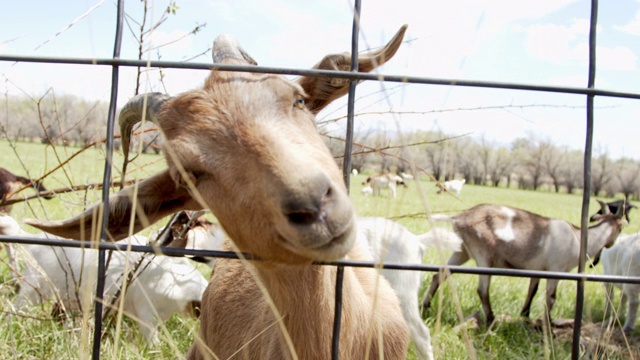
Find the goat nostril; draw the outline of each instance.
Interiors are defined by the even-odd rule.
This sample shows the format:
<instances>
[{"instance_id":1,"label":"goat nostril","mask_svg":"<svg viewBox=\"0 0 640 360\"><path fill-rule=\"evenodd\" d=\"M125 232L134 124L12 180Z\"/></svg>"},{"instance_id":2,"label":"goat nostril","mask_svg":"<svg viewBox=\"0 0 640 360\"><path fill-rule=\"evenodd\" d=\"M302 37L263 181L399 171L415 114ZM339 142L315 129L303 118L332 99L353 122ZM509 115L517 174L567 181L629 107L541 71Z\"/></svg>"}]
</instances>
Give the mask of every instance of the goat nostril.
<instances>
[{"instance_id":1,"label":"goat nostril","mask_svg":"<svg viewBox=\"0 0 640 360\"><path fill-rule=\"evenodd\" d=\"M298 211L287 214L289 221L295 224L302 225L307 225L315 222L318 217L319 212L315 211Z\"/></svg>"},{"instance_id":2,"label":"goat nostril","mask_svg":"<svg viewBox=\"0 0 640 360\"><path fill-rule=\"evenodd\" d=\"M292 187L292 191L283 198L282 207L282 212L291 224L304 226L311 225L323 219L334 200L336 190L331 181L324 173L319 175L300 178Z\"/></svg>"}]
</instances>

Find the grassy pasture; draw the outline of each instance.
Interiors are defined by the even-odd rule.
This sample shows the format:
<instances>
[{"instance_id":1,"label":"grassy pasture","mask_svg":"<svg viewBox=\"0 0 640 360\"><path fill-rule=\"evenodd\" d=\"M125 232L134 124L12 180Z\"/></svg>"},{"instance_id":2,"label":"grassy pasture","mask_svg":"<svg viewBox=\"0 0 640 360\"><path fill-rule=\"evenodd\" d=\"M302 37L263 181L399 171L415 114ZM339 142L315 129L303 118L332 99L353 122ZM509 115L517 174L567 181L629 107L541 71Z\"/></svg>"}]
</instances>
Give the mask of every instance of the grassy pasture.
<instances>
[{"instance_id":1,"label":"grassy pasture","mask_svg":"<svg viewBox=\"0 0 640 360\"><path fill-rule=\"evenodd\" d=\"M492 305L497 317L496 323L489 330L464 319L482 308L476 292L477 275L454 275L449 284L441 287L426 322L430 328L436 356L440 359L570 359L572 330L559 330L549 337L518 316L528 287L528 279L493 277L491 289ZM360 215L391 217L402 223L415 233L427 232L429 225L424 215L425 207L432 213L454 213L481 203L493 203L514 206L547 216L565 219L579 225L582 197L575 195L465 185L460 198L446 194L436 195L434 183L429 181L411 182L407 188L398 188L398 198L363 196L360 191L365 175L351 177L351 195ZM0 359L84 358L91 355L91 332L78 318L63 325L51 320L50 304L35 308L26 316L10 315L15 292L8 268L0 264L0 301L5 317L0 329ZM155 347L147 346L131 321L124 319L120 333L111 327L103 342L102 358L139 358L172 359L184 356L197 328L197 321L175 316L161 330L161 345ZM0 140L0 165L18 174L37 177L53 169L61 162L75 154L79 149L20 143L12 145ZM64 219L77 214L102 196L100 190L90 189L62 194L49 201L36 199L14 205L12 215L19 221L26 217ZM49 189L63 189L72 185L101 183L104 169L104 153L97 149L90 149L77 156L61 169L57 170L44 180ZM586 298L584 314L583 351L592 351L598 332L596 324L603 319L604 293L602 283L587 283L585 288ZM636 331L627 340L631 343L627 347L618 330L604 335L601 344L608 345L600 349L601 358L617 359L640 358L636 344L640 339L640 332ZM573 282L561 280L553 313L555 318L573 318L576 288ZM165 166L161 155L140 155L127 178L146 177ZM544 308L544 279L532 306L532 318L541 318ZM424 263L439 264L446 262L448 255L432 249L427 252ZM623 232L631 233L640 231L640 211L631 212L631 223ZM121 154L114 155L113 180L120 180ZM590 214L598 210L598 204L592 199ZM600 265L588 272L603 273ZM429 283L432 274L425 274L425 286ZM1 260L7 259L2 251ZM409 358L414 359L412 351Z\"/></svg>"}]
</instances>

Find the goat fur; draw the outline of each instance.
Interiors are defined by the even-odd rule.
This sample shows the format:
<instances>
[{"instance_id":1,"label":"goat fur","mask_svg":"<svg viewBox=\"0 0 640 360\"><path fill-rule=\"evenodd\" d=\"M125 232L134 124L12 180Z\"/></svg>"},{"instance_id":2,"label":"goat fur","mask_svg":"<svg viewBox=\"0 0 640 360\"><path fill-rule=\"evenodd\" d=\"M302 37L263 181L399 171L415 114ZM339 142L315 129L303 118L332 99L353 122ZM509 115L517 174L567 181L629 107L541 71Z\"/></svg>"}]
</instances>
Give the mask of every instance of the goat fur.
<instances>
[{"instance_id":1,"label":"goat fur","mask_svg":"<svg viewBox=\"0 0 640 360\"><path fill-rule=\"evenodd\" d=\"M364 187L362 192L366 194L381 195L381 189L387 188L391 197L396 198L397 194L397 185L402 185L406 187L406 184L403 178L395 174L389 173L385 173L383 174L375 175L367 178L362 184Z\"/></svg>"},{"instance_id":2,"label":"goat fur","mask_svg":"<svg viewBox=\"0 0 640 360\"><path fill-rule=\"evenodd\" d=\"M375 262L380 263L411 264L421 264L426 248L433 247L444 250L459 251L462 241L455 233L441 228L434 228L425 234L416 235L400 224L384 218L374 218L360 217L358 221L358 238L369 247ZM422 273L418 271L410 271L383 269L381 273L398 295L404 318L408 324L418 359L425 360L433 360L430 331L421 318L418 303L418 295L422 282Z\"/></svg>"},{"instance_id":3,"label":"goat fur","mask_svg":"<svg viewBox=\"0 0 640 360\"><path fill-rule=\"evenodd\" d=\"M215 66L202 87L173 97L160 94L140 94L123 107L120 116L123 150L128 151L130 129L144 114L160 127L165 137L165 151L168 169L141 182L112 196L109 202L109 235L118 240L176 211L210 209L229 236L224 248L258 256L262 261L217 260L212 277L203 297L200 332L188 355L188 359L228 358L232 356L250 359L327 359L331 357L336 268L311 265L314 260L371 259L369 251L356 243L356 217L339 168L315 127L314 116L331 102L348 92L350 80L329 77L302 76L295 82L278 75L216 70ZM372 269L344 268L343 300L339 355L343 359L363 358L405 359L409 335L396 295L387 282ZM67 221L28 220L29 224L57 235L77 239L91 239L98 205ZM230 36L219 36L213 44L213 59L216 64L249 66L256 63ZM406 30L404 25L385 47L358 56L358 72L369 72L391 59L399 47ZM327 55L313 68L327 70L350 70L351 54ZM144 217L136 216L131 225L132 214L144 213Z\"/></svg>"},{"instance_id":4,"label":"goat fur","mask_svg":"<svg viewBox=\"0 0 640 360\"><path fill-rule=\"evenodd\" d=\"M640 277L640 233L628 235L620 235L615 245L607 249L603 249L600 258L606 275L629 276ZM626 320L623 327L624 332L630 333L635 327L637 316L637 312L639 304L640 284L628 283L616 283L604 282L606 293L605 308L605 314L610 313L613 308L613 288L615 287L621 290L621 306L623 310L626 303L628 303Z\"/></svg>"},{"instance_id":5,"label":"goat fur","mask_svg":"<svg viewBox=\"0 0 640 360\"><path fill-rule=\"evenodd\" d=\"M4 168L0 168L0 214L5 213L9 214L14 206L12 205L3 205L8 201L14 199L19 191L30 186L37 192L47 191L41 180L35 180L16 175ZM3 245L7 254L9 263L12 268L11 276L15 278L14 273L18 266L11 244L5 243ZM53 198L53 195L44 195L43 198L49 200Z\"/></svg>"},{"instance_id":6,"label":"goat fur","mask_svg":"<svg viewBox=\"0 0 640 360\"><path fill-rule=\"evenodd\" d=\"M460 195L464 184L466 183L466 179L455 179L457 180L453 180L445 181L442 185L438 183L436 184L439 188L437 192L439 194L443 192L444 191L451 193L455 193L456 197Z\"/></svg>"},{"instance_id":7,"label":"goat fur","mask_svg":"<svg viewBox=\"0 0 640 360\"><path fill-rule=\"evenodd\" d=\"M399 223L381 217L358 217L358 241L370 251L374 261L378 263L420 264L427 248L431 247L443 250L459 251L462 241L455 233L442 228L434 228L427 233L416 235ZM415 271L401 271L384 269L381 274L389 283L398 296L403 315L408 325L418 358L422 360L433 360L433 355L429 330L420 317L418 302L418 294L422 281L422 273ZM184 244L186 248L212 250L220 250L224 239L225 235L220 227L212 223L200 220L203 224L198 227L202 230L198 232Z\"/></svg>"},{"instance_id":8,"label":"goat fur","mask_svg":"<svg viewBox=\"0 0 640 360\"><path fill-rule=\"evenodd\" d=\"M136 321L143 336L151 343L158 343L158 327L175 313L190 314L197 314L207 282L203 276L187 259L113 251L106 273L105 292L105 304L111 304L111 300L122 284L126 267L130 272L139 261L143 260L125 293L123 308L124 313ZM86 249L24 244L18 248L25 250L23 255L25 266L22 273L20 290L15 301L15 308L22 312L32 305L38 305L53 297L60 301L67 311L78 311L89 308L93 300L93 294L95 288L98 251L94 249ZM23 231L15 220L7 215L0 215L0 234L10 236L33 236L47 238L53 238L43 233L32 235ZM144 244L147 238L136 236L119 241L121 243Z\"/></svg>"},{"instance_id":9,"label":"goat fur","mask_svg":"<svg viewBox=\"0 0 640 360\"><path fill-rule=\"evenodd\" d=\"M0 168L0 212L10 213L12 206L10 205L1 205L5 202L15 197L16 193L23 188L30 186L32 186L36 192L47 191L42 182L38 180L31 179L16 175L4 168ZM48 200L54 197L51 195L46 195L42 197Z\"/></svg>"},{"instance_id":10,"label":"goat fur","mask_svg":"<svg viewBox=\"0 0 640 360\"><path fill-rule=\"evenodd\" d=\"M578 265L580 246L580 229L564 220L548 218L520 209L505 206L483 204L471 208L453 216L434 215L434 219L452 221L454 230L463 241L463 248L451 256L447 264L451 266L461 265L473 258L480 267L508 268L545 271L568 272ZM598 222L589 228L588 233L589 242L586 254L591 258L595 257L603 248L612 246L623 225L621 214L611 214L605 204L599 201L605 213L598 216ZM480 275L478 289L487 323L492 323L495 318L491 307L489 295L490 275ZM551 319L551 311L555 302L558 279L547 279L546 319ZM531 278L528 293L520 315L528 317L532 300L538 288L539 278ZM443 279L441 274L435 274L423 301L423 311L429 308L431 300Z\"/></svg>"}]
</instances>

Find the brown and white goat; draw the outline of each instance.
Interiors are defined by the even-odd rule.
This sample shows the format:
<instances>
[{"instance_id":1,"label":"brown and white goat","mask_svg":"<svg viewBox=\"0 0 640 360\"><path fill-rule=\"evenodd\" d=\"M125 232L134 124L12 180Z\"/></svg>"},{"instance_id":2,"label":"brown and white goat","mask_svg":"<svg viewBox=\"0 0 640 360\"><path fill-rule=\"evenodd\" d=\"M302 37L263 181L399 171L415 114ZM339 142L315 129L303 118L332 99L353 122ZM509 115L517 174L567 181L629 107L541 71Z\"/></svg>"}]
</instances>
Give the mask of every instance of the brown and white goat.
<instances>
[{"instance_id":1,"label":"brown and white goat","mask_svg":"<svg viewBox=\"0 0 640 360\"><path fill-rule=\"evenodd\" d=\"M436 185L438 187L437 194L441 194L442 192L455 193L456 196L459 196L462 190L463 186L466 182L466 179L455 179L457 180L452 180L446 181L442 184L438 182Z\"/></svg>"},{"instance_id":2,"label":"brown and white goat","mask_svg":"<svg viewBox=\"0 0 640 360\"><path fill-rule=\"evenodd\" d=\"M452 220L454 230L463 241L463 248L451 256L447 264L451 266L462 265L472 257L480 267L506 268L563 272L567 272L578 266L580 246L580 229L564 220L548 218L523 210L505 206L482 204L450 217L438 215L434 220ZM587 255L593 259L603 248L612 246L621 230L623 222L621 213L612 214L604 202L598 201L603 211L603 215L598 215L598 222L588 229L588 241ZM491 275L479 275L478 292L488 324L493 323L494 317L490 302L489 291ZM546 319L551 319L550 314L556 298L556 289L559 280L547 278L546 309ZM521 312L522 316L528 317L532 300L538 288L539 278L531 278L527 297ZM423 313L429 308L431 300L442 280L441 275L435 274L423 301Z\"/></svg>"},{"instance_id":3,"label":"brown and white goat","mask_svg":"<svg viewBox=\"0 0 640 360\"><path fill-rule=\"evenodd\" d=\"M29 179L21 176L16 175L3 168L0 168L0 212L10 213L12 205L1 205L6 201L14 197L17 191L30 185L38 192L47 191L41 181ZM47 195L42 197L48 200L54 197L51 195Z\"/></svg>"},{"instance_id":4,"label":"brown and white goat","mask_svg":"<svg viewBox=\"0 0 640 360\"><path fill-rule=\"evenodd\" d=\"M371 259L367 249L356 243L356 216L345 187L341 172L315 127L314 116L327 105L348 92L349 81L327 76L303 76L294 83L283 76L218 70L214 67L202 88L173 97L157 94L137 96L124 106L120 115L124 150L128 151L130 128L145 115L158 125L164 134L168 169L138 184L137 195L132 187L112 196L109 205L109 235L117 239L128 236L132 214L137 214L131 228L137 231L167 215L183 209L210 209L232 241L224 246L260 257L260 261L250 262L219 258L203 300L200 330L187 358L193 359L238 357L252 359L327 359L331 357L336 267L311 265L314 260ZM396 294L374 269L345 268L339 354L342 359L370 358L405 359L409 337ZM28 221L44 231L69 238L90 239L98 205L75 218L65 221ZM219 36L213 46L213 63L248 66L256 63L231 37ZM407 26L403 26L388 44L376 51L359 55L359 71L368 72L389 60L400 46ZM344 53L327 56L314 68L328 70L350 69L351 55Z\"/></svg>"},{"instance_id":5,"label":"brown and white goat","mask_svg":"<svg viewBox=\"0 0 640 360\"><path fill-rule=\"evenodd\" d=\"M369 177L361 184L365 186L362 191L366 194L381 195L381 189L388 188L390 194L394 199L396 196L397 190L397 185L402 185L406 187L406 183L405 183L403 178L395 174L389 173L383 173L385 174L380 174ZM365 189L371 189L369 190L363 190Z\"/></svg>"},{"instance_id":6,"label":"brown and white goat","mask_svg":"<svg viewBox=\"0 0 640 360\"><path fill-rule=\"evenodd\" d=\"M32 186L36 192L47 191L41 181L30 179L20 176L14 174L4 168L0 168L0 213L10 213L13 205L2 205L7 201L15 198L17 192L26 187ZM12 269L11 276L14 277L18 269L18 265L11 244L5 242L4 247L7 253L9 263ZM49 200L54 197L51 195L44 195L43 198Z\"/></svg>"}]
</instances>

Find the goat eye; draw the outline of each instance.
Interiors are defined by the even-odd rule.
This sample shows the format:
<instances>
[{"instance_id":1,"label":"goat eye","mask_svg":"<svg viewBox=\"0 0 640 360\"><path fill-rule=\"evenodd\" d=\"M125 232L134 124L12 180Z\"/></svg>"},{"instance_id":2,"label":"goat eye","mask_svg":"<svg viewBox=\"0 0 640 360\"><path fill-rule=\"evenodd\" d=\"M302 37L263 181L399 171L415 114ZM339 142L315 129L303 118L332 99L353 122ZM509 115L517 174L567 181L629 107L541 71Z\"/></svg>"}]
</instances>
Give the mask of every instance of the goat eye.
<instances>
[{"instance_id":1,"label":"goat eye","mask_svg":"<svg viewBox=\"0 0 640 360\"><path fill-rule=\"evenodd\" d=\"M303 109L305 106L305 100L301 98L294 100L294 107L301 109Z\"/></svg>"}]
</instances>

